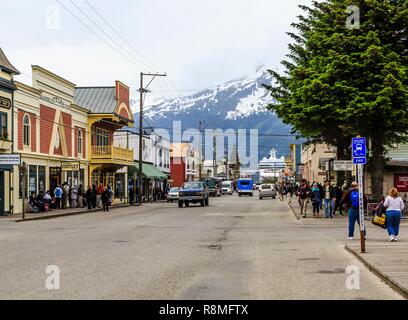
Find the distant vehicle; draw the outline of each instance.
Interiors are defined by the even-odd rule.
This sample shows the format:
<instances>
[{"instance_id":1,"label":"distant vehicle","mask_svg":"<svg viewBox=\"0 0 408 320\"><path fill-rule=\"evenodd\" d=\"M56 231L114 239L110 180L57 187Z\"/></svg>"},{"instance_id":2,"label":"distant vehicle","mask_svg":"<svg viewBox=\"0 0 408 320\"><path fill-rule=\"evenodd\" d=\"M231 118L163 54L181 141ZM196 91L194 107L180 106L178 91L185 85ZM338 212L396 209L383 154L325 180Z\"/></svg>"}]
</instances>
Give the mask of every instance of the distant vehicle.
<instances>
[{"instance_id":1,"label":"distant vehicle","mask_svg":"<svg viewBox=\"0 0 408 320\"><path fill-rule=\"evenodd\" d=\"M203 182L204 186L208 188L210 193L210 196L215 197L220 197L222 193L222 183L221 181L214 178L206 178L208 179L204 179Z\"/></svg>"},{"instance_id":2,"label":"distant vehicle","mask_svg":"<svg viewBox=\"0 0 408 320\"><path fill-rule=\"evenodd\" d=\"M226 181L222 182L222 194L228 194L232 195L233 193L233 182L231 181Z\"/></svg>"},{"instance_id":3,"label":"distant vehicle","mask_svg":"<svg viewBox=\"0 0 408 320\"><path fill-rule=\"evenodd\" d=\"M242 195L248 195L251 197L253 197L253 181L250 179L239 179L237 183L238 196L239 194L240 198Z\"/></svg>"},{"instance_id":4,"label":"distant vehicle","mask_svg":"<svg viewBox=\"0 0 408 320\"><path fill-rule=\"evenodd\" d=\"M167 201L169 202L173 202L178 200L179 194L179 188L177 187L175 187L170 189L167 195Z\"/></svg>"},{"instance_id":5,"label":"distant vehicle","mask_svg":"<svg viewBox=\"0 0 408 320\"><path fill-rule=\"evenodd\" d=\"M274 185L270 184L262 184L259 189L259 199L262 200L263 198L267 198L270 197L274 199L276 199L277 193Z\"/></svg>"},{"instance_id":6,"label":"distant vehicle","mask_svg":"<svg viewBox=\"0 0 408 320\"><path fill-rule=\"evenodd\" d=\"M184 204L187 208L191 203L195 204L199 203L203 207L209 205L209 189L201 182L186 182L183 186L179 191L178 204L179 208L182 208Z\"/></svg>"}]
</instances>

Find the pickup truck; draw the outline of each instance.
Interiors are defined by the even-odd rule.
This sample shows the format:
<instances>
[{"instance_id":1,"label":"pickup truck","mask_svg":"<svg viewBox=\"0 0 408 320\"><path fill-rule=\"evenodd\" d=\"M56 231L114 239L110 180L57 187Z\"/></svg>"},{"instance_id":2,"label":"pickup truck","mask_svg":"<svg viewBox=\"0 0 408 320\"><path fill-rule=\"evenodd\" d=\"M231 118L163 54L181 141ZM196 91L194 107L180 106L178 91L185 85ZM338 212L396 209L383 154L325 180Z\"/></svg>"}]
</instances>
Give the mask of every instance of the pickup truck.
<instances>
[{"instance_id":1,"label":"pickup truck","mask_svg":"<svg viewBox=\"0 0 408 320\"><path fill-rule=\"evenodd\" d=\"M189 208L190 203L196 204L199 203L202 207L209 206L209 189L204 186L203 182L186 182L183 186L179 191L178 205L180 209L184 205Z\"/></svg>"}]
</instances>

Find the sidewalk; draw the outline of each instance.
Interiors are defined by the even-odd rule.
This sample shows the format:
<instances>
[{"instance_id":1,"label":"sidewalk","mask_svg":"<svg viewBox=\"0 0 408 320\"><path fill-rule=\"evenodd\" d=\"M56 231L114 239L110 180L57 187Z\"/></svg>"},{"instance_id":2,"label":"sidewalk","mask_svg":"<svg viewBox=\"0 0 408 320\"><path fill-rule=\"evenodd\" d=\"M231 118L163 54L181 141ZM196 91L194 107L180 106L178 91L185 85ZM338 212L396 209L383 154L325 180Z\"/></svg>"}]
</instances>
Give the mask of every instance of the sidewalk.
<instances>
[{"instance_id":1,"label":"sidewalk","mask_svg":"<svg viewBox=\"0 0 408 320\"><path fill-rule=\"evenodd\" d=\"M368 269L401 294L408 300L408 242L403 242L393 243L391 244L384 241L366 241L366 253L362 254L361 252L359 243L348 244L345 246L346 250L356 256L360 261L366 265Z\"/></svg>"},{"instance_id":2,"label":"sidewalk","mask_svg":"<svg viewBox=\"0 0 408 320\"><path fill-rule=\"evenodd\" d=\"M79 215L103 211L103 208L97 208L90 210L86 208L68 208L64 209L56 210L44 213L32 214L34 213L29 213L25 215L25 220L22 219L22 214L18 214L14 215L0 217L0 221L23 222L39 220L44 220L51 219L68 216ZM112 210L120 208L129 207L129 204L118 204L110 207L110 210Z\"/></svg>"},{"instance_id":3,"label":"sidewalk","mask_svg":"<svg viewBox=\"0 0 408 320\"><path fill-rule=\"evenodd\" d=\"M406 298L408 300L408 239L407 217L403 218L400 240L398 243L390 243L386 241L386 230L371 225L370 218L366 218L366 223L369 234L369 238L366 242L366 253L361 254L360 241L350 242L345 245L345 249L356 257L372 272ZM309 203L307 214L306 220L300 214L300 207L296 198L294 197L289 205L297 219L301 221L305 221L307 225L316 221L319 225L322 220L327 220L335 224L339 223L347 225L347 215L340 217L338 215L332 219L326 219L324 211L320 213L320 219L314 219L312 207Z\"/></svg>"}]
</instances>

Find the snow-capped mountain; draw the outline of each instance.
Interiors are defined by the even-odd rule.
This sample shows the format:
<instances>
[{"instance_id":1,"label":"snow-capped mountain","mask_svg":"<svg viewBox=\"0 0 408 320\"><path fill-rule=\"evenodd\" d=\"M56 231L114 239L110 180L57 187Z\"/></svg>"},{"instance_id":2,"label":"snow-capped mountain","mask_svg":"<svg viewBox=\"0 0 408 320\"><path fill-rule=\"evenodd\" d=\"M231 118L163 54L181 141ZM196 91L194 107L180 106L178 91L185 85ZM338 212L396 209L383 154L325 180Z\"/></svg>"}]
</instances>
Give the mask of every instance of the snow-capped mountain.
<instances>
[{"instance_id":1,"label":"snow-capped mountain","mask_svg":"<svg viewBox=\"0 0 408 320\"><path fill-rule=\"evenodd\" d=\"M287 156L289 149L289 144L293 141L293 137L285 136L290 134L290 128L282 123L280 119L272 112L266 109L271 100L269 93L265 90L262 84L271 84L272 78L263 66L252 75L241 79L228 82L211 88L205 89L192 95L176 98L153 106L147 107L144 115L148 123L157 128L173 128L173 121L181 121L183 130L192 128L197 129L201 120L211 124L208 128L231 129L259 129L259 157L264 157L273 148L277 149L279 155Z\"/></svg>"}]
</instances>

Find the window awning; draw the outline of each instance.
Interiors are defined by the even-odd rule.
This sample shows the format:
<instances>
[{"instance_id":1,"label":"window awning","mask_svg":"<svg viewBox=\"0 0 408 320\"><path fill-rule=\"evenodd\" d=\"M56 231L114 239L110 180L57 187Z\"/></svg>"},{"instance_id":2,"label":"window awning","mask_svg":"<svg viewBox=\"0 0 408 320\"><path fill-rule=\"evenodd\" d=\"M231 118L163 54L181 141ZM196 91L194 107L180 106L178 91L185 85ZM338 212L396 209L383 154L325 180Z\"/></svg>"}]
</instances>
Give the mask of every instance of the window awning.
<instances>
[{"instance_id":1,"label":"window awning","mask_svg":"<svg viewBox=\"0 0 408 320\"><path fill-rule=\"evenodd\" d=\"M150 179L163 180L167 180L168 176L151 164L143 163L142 166L142 173L144 177ZM135 163L133 166L129 166L129 174L130 176L134 174L134 173L138 173L139 167L139 162L135 161Z\"/></svg>"}]
</instances>

